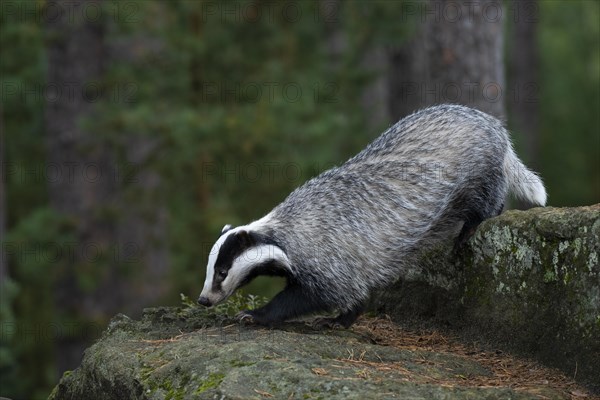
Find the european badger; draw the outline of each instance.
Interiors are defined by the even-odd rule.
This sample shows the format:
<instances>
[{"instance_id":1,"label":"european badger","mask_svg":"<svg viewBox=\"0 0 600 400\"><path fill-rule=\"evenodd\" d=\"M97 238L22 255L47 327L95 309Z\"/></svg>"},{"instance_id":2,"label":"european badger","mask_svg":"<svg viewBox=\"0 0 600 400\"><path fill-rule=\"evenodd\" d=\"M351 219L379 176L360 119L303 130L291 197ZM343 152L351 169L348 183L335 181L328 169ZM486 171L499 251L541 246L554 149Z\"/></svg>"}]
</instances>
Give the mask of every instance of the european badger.
<instances>
[{"instance_id":1,"label":"european badger","mask_svg":"<svg viewBox=\"0 0 600 400\"><path fill-rule=\"evenodd\" d=\"M205 306L215 305L226 299L237 289L259 275L283 276L287 278L287 287L262 308L241 312L239 318L263 325L272 325L307 314L336 311L340 316L317 320L320 326L349 326L356 320L371 292L398 279L416 251L436 239L455 234L463 224L455 243L461 244L481 221L501 213L508 190L534 205L546 205L546 191L540 178L524 166L514 153L507 131L499 120L482 112L459 105L441 105L419 111L399 121L355 156L342 165L322 173L295 190L266 216L247 225L237 227L225 226L209 256L205 283L198 302Z\"/></svg>"}]
</instances>

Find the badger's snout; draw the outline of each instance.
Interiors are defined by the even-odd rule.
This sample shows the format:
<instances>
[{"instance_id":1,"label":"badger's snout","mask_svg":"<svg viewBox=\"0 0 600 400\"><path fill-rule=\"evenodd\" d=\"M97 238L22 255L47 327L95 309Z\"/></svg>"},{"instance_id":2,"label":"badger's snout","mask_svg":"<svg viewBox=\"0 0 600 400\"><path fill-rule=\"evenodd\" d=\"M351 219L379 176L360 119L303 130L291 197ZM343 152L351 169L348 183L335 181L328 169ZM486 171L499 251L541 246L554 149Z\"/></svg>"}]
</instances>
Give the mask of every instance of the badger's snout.
<instances>
[{"instance_id":1,"label":"badger's snout","mask_svg":"<svg viewBox=\"0 0 600 400\"><path fill-rule=\"evenodd\" d=\"M210 300L206 297L204 296L200 296L198 299L198 304L208 307L210 307L212 304Z\"/></svg>"}]
</instances>

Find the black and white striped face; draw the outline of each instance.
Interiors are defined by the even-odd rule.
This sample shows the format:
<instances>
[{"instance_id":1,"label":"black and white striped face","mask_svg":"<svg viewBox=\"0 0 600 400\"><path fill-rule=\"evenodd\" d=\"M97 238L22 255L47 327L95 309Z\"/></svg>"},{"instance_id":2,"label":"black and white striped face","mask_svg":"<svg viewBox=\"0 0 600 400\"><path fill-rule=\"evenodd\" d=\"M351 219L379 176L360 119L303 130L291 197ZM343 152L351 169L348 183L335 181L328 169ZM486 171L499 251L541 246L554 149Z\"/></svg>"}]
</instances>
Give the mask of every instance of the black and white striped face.
<instances>
[{"instance_id":1,"label":"black and white striped face","mask_svg":"<svg viewBox=\"0 0 600 400\"><path fill-rule=\"evenodd\" d=\"M217 242L213 246L209 255L207 267L206 278L202 292L198 300L199 304L207 306L215 305L225 300L238 288L248 283L258 275L273 275L284 276L289 275L290 270L289 261L284 251L265 236L252 231L249 226L245 226L234 228L226 224Z\"/></svg>"}]
</instances>

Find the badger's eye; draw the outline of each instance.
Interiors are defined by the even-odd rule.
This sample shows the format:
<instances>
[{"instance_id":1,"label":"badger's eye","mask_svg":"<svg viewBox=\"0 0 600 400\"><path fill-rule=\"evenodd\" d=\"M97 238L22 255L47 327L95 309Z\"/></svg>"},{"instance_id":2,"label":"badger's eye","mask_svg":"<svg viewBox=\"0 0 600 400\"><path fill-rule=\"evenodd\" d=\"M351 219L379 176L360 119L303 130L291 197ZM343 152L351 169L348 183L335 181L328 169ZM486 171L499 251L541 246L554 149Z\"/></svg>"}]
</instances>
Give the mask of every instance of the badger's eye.
<instances>
[{"instance_id":1,"label":"badger's eye","mask_svg":"<svg viewBox=\"0 0 600 400\"><path fill-rule=\"evenodd\" d=\"M219 277L219 278L224 279L225 279L227 275L227 271L225 270L219 270L217 273Z\"/></svg>"}]
</instances>

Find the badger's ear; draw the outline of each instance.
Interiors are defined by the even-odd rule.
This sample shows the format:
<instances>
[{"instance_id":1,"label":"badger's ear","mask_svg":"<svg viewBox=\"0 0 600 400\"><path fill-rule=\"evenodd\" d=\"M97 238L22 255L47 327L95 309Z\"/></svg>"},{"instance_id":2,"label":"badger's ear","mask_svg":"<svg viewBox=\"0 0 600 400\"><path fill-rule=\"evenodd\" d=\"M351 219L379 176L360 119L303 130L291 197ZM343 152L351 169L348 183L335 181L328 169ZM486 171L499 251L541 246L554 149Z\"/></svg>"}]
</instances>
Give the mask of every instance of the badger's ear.
<instances>
[{"instance_id":1,"label":"badger's ear","mask_svg":"<svg viewBox=\"0 0 600 400\"><path fill-rule=\"evenodd\" d=\"M222 235L233 228L233 226L229 224L227 224L222 228L221 235Z\"/></svg>"}]
</instances>

